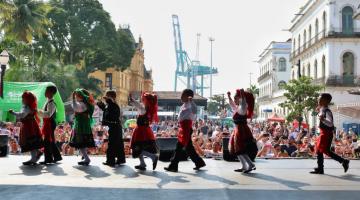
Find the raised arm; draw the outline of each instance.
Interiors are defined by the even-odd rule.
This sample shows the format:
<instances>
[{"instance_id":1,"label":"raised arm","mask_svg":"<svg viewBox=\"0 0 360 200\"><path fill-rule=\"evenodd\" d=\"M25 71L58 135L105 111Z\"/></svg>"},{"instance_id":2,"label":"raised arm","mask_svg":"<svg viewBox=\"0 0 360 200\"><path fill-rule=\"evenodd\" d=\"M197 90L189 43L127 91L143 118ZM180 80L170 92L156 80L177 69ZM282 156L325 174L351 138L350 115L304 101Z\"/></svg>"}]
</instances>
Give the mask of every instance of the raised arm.
<instances>
[{"instance_id":1,"label":"raised arm","mask_svg":"<svg viewBox=\"0 0 360 200\"><path fill-rule=\"evenodd\" d=\"M15 112L11 110L9 111L10 113L11 114L15 116L16 118L21 119L25 117L29 114L31 113L31 111L27 106L23 106L20 111L21 112Z\"/></svg>"}]
</instances>

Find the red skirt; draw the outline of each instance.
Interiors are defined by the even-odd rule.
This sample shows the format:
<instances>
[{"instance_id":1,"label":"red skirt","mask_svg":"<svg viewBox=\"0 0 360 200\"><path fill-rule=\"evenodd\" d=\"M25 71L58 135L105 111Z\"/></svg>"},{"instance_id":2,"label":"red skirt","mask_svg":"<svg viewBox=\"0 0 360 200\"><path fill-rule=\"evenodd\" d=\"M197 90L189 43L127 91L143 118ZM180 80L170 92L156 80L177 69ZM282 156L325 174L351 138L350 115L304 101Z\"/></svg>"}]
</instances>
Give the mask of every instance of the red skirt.
<instances>
[{"instance_id":1,"label":"red skirt","mask_svg":"<svg viewBox=\"0 0 360 200\"><path fill-rule=\"evenodd\" d=\"M53 138L53 130L54 132L52 125L52 119L50 118L44 118L43 121L43 126L41 131L43 136L44 136L44 140L48 142L52 142L56 139Z\"/></svg>"},{"instance_id":2,"label":"red skirt","mask_svg":"<svg viewBox=\"0 0 360 200\"><path fill-rule=\"evenodd\" d=\"M158 148L155 141L155 137L150 127L148 126L137 126L134 131L132 136L131 143L132 154L134 158L138 158L142 151L146 151L154 154L158 153Z\"/></svg>"},{"instance_id":3,"label":"red skirt","mask_svg":"<svg viewBox=\"0 0 360 200\"><path fill-rule=\"evenodd\" d=\"M317 139L317 143L316 147L318 152L328 154L331 148L332 141L333 137L333 132L332 130L328 130L322 129L320 127L320 135Z\"/></svg>"},{"instance_id":4,"label":"red skirt","mask_svg":"<svg viewBox=\"0 0 360 200\"><path fill-rule=\"evenodd\" d=\"M41 131L38 124L35 119L30 119L22 121L22 125L20 131L20 138L19 143L22 152L26 152L42 148L43 146L43 142L42 138Z\"/></svg>"},{"instance_id":5,"label":"red skirt","mask_svg":"<svg viewBox=\"0 0 360 200\"><path fill-rule=\"evenodd\" d=\"M180 122L180 128L178 134L178 141L181 145L185 147L187 146L191 139L192 129L192 121L190 120L184 120Z\"/></svg>"},{"instance_id":6,"label":"red skirt","mask_svg":"<svg viewBox=\"0 0 360 200\"><path fill-rule=\"evenodd\" d=\"M251 131L247 124L243 123L245 124L241 124L237 125L236 126L230 137L229 145L229 149L231 154L236 155L247 153L249 150L247 149L248 145L248 144L253 138L252 132Z\"/></svg>"}]
</instances>

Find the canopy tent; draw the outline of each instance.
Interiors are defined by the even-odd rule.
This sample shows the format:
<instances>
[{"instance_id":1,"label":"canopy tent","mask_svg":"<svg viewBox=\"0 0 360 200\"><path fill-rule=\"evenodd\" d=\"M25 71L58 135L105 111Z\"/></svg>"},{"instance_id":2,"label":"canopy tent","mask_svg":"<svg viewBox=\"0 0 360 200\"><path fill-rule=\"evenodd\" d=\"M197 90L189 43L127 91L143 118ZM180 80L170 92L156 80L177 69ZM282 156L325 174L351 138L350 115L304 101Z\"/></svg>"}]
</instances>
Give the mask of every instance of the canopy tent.
<instances>
[{"instance_id":1,"label":"canopy tent","mask_svg":"<svg viewBox=\"0 0 360 200\"><path fill-rule=\"evenodd\" d=\"M124 124L124 128L135 128L136 126L136 119L128 119L130 120L126 120Z\"/></svg>"},{"instance_id":2,"label":"canopy tent","mask_svg":"<svg viewBox=\"0 0 360 200\"><path fill-rule=\"evenodd\" d=\"M21 96L24 91L29 91L35 94L37 98L38 102L38 108L41 109L43 108L46 102L45 91L48 86L54 85L53 83L49 82L4 82L4 97L2 100L0 97L0 121L13 121L16 119L8 113L8 110L11 109L15 111L20 111L22 106L22 101ZM57 109L56 120L57 122L61 122L65 121L65 113L64 104L61 97L58 92L54 97L54 101L56 105Z\"/></svg>"},{"instance_id":3,"label":"canopy tent","mask_svg":"<svg viewBox=\"0 0 360 200\"><path fill-rule=\"evenodd\" d=\"M302 123L301 127L307 129L309 129L309 125L304 121L302 121ZM295 128L299 128L299 124L298 120L294 120L293 123L293 127Z\"/></svg>"},{"instance_id":4,"label":"canopy tent","mask_svg":"<svg viewBox=\"0 0 360 200\"><path fill-rule=\"evenodd\" d=\"M285 122L285 118L279 116L275 113L271 115L267 120L270 122L283 122L284 123Z\"/></svg>"}]
</instances>

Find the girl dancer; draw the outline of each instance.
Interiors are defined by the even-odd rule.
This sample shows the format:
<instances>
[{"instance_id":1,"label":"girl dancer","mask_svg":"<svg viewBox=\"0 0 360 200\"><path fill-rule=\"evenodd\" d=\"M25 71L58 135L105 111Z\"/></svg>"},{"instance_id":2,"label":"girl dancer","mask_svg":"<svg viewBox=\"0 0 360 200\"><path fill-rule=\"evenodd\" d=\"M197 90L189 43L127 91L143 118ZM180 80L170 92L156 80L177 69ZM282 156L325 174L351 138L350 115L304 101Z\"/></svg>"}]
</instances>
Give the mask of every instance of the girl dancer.
<instances>
[{"instance_id":1,"label":"girl dancer","mask_svg":"<svg viewBox=\"0 0 360 200\"><path fill-rule=\"evenodd\" d=\"M83 89L76 89L73 93L73 102L72 106L75 112L74 123L74 130L70 140L69 146L79 149L82 155L83 160L77 163L80 165L88 166L90 162L90 159L87 153L87 148L95 147L95 143L93 137L91 125L93 120L92 117L94 110L94 100L91 94L87 90Z\"/></svg>"},{"instance_id":2,"label":"girl dancer","mask_svg":"<svg viewBox=\"0 0 360 200\"><path fill-rule=\"evenodd\" d=\"M252 94L241 89L242 90L237 90L233 100L229 91L228 93L229 103L234 114L233 116L233 120L236 126L232 134L231 133L229 148L231 153L236 155L242 164L242 168L235 170L237 172L241 172L248 173L256 169L255 165L254 165L249 156L251 150L250 145L254 140L252 133L247 124L247 119L253 117L254 102L255 100Z\"/></svg>"},{"instance_id":3,"label":"girl dancer","mask_svg":"<svg viewBox=\"0 0 360 200\"><path fill-rule=\"evenodd\" d=\"M39 119L37 109L37 99L35 95L31 92L25 91L22 96L22 102L23 106L20 112L14 112L13 110L9 110L9 113L16 116L22 123L20 131L20 138L19 142L22 152L31 152L31 158L28 162L23 162L23 165L35 165L40 158L42 154L40 150L43 146L43 142L41 132L39 126Z\"/></svg>"},{"instance_id":4,"label":"girl dancer","mask_svg":"<svg viewBox=\"0 0 360 200\"><path fill-rule=\"evenodd\" d=\"M137 119L137 126L134 131L132 136L131 143L132 153L134 158L140 158L140 165L135 166L136 169L141 170L146 170L146 164L144 160L144 156L151 158L153 163L153 170L155 170L157 165L158 159L158 155L157 157L158 150L157 146L155 142L155 137L149 125L153 122L158 122L157 109L157 97L155 94L147 93L143 93L141 98L143 103L143 105L136 101L130 96L130 102L138 109L139 115Z\"/></svg>"}]
</instances>

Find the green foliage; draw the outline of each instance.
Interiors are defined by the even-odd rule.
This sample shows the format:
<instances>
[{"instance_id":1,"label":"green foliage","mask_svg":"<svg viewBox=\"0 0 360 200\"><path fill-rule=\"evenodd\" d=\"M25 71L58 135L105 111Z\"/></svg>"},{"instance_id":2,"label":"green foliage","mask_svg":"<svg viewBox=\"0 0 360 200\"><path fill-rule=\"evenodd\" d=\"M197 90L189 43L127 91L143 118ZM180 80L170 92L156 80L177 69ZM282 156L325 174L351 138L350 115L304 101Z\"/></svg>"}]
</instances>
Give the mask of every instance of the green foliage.
<instances>
[{"instance_id":1,"label":"green foliage","mask_svg":"<svg viewBox=\"0 0 360 200\"><path fill-rule=\"evenodd\" d=\"M50 81L55 83L59 88L61 94L64 99L68 99L72 90L78 87L84 87L98 95L101 92L99 86L100 81L88 75L97 69L104 70L109 67L114 67L120 70L124 70L129 66L135 50L135 42L130 30L121 28L117 29L111 20L110 16L103 8L98 0L51 0L47 1L31 0L0 0L0 30L5 31L5 38L0 43L0 51L4 49L9 51L11 58L10 64L11 68L7 71L5 79L9 81L17 81L21 82L34 81Z\"/></svg>"},{"instance_id":2,"label":"green foliage","mask_svg":"<svg viewBox=\"0 0 360 200\"><path fill-rule=\"evenodd\" d=\"M208 109L208 113L212 115L219 115L224 109L229 109L230 106L229 105L227 101L223 95L213 95L215 96L211 97L207 107Z\"/></svg>"},{"instance_id":3,"label":"green foliage","mask_svg":"<svg viewBox=\"0 0 360 200\"><path fill-rule=\"evenodd\" d=\"M255 85L251 85L250 88L246 89L255 96L259 95L259 88Z\"/></svg>"},{"instance_id":4,"label":"green foliage","mask_svg":"<svg viewBox=\"0 0 360 200\"><path fill-rule=\"evenodd\" d=\"M302 77L297 80L292 80L287 84L283 86L286 91L284 95L287 99L284 103L280 104L281 108L286 108L289 110L289 114L287 117L287 121L291 122L299 117L305 117L306 121L308 121L306 113L314 111L317 105L317 101L320 92L323 88L323 86L314 85L311 78L307 77Z\"/></svg>"}]
</instances>

